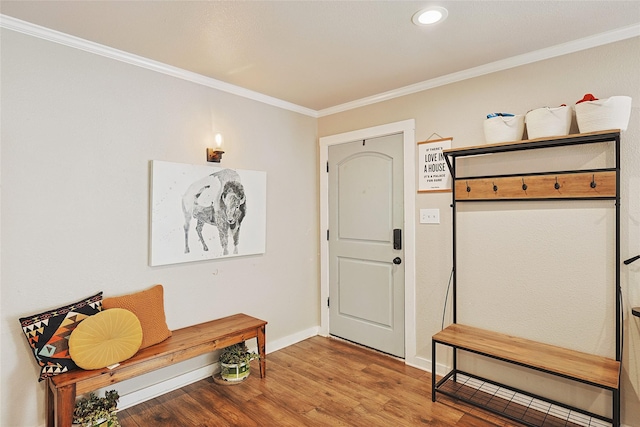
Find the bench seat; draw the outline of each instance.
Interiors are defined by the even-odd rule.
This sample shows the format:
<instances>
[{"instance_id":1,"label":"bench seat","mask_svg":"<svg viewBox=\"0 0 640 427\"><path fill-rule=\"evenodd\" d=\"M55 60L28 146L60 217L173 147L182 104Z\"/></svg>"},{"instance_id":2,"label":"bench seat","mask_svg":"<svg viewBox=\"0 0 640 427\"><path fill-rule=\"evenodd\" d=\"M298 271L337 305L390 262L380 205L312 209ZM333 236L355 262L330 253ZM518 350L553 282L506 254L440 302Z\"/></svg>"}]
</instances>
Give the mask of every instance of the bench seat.
<instances>
[{"instance_id":1,"label":"bench seat","mask_svg":"<svg viewBox=\"0 0 640 427\"><path fill-rule=\"evenodd\" d=\"M461 324L453 324L433 336L434 342L476 353L492 358L502 360L538 370L611 390L618 389L621 363L613 359L568 349L482 329Z\"/></svg>"}]
</instances>

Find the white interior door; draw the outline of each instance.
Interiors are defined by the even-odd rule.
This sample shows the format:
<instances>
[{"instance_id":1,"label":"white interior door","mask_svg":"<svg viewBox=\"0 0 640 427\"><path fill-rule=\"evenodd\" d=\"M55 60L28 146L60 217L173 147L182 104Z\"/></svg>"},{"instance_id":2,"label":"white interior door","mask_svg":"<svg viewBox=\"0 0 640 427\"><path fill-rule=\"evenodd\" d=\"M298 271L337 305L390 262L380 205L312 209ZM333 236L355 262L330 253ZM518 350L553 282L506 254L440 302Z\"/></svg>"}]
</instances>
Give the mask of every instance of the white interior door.
<instances>
[{"instance_id":1,"label":"white interior door","mask_svg":"<svg viewBox=\"0 0 640 427\"><path fill-rule=\"evenodd\" d=\"M398 134L342 144L329 147L328 161L329 217L329 333L400 357L405 357L404 326L404 270L402 242L403 234L403 134Z\"/></svg>"}]
</instances>

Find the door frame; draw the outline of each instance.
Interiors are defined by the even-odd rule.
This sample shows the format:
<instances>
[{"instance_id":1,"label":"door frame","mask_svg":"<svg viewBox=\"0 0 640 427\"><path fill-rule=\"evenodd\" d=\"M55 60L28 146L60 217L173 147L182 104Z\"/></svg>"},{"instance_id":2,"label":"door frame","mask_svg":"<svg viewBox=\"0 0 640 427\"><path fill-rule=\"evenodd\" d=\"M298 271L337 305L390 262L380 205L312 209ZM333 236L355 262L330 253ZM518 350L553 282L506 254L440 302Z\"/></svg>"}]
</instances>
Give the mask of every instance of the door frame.
<instances>
[{"instance_id":1,"label":"door frame","mask_svg":"<svg viewBox=\"0 0 640 427\"><path fill-rule=\"evenodd\" d=\"M416 358L416 282L415 231L416 211L415 207L416 191L416 160L415 119L401 121L324 137L319 138L320 228L320 304L321 322L319 336L329 336L329 310L327 303L329 296L329 247L326 235L329 225L328 178L327 167L329 146L395 134L403 133L404 190L403 195L404 205L403 236L405 275L405 364L415 365L419 363Z\"/></svg>"}]
</instances>

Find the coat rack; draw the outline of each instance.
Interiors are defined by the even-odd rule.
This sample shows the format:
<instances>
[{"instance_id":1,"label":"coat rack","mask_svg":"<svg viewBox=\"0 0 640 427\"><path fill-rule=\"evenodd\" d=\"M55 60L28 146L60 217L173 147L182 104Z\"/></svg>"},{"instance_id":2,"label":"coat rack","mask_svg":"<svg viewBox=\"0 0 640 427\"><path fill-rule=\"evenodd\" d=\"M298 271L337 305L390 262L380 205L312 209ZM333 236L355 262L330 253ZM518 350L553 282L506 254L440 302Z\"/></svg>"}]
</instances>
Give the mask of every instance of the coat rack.
<instances>
[{"instance_id":1,"label":"coat rack","mask_svg":"<svg viewBox=\"0 0 640 427\"><path fill-rule=\"evenodd\" d=\"M620 427L620 376L622 361L622 338L624 337L620 280L620 197L619 192L620 166L620 134L617 129L584 134L471 146L444 150L445 159L453 180L452 226L453 242L452 304L453 324L432 336L432 372L436 372L436 349L440 344L453 348L452 369L438 381L432 375L432 401L436 401L437 394L444 394L497 413L530 426L542 426L545 419L519 418L518 414L505 412L484 400L474 400L459 390L457 385L448 386L457 381L456 376L461 374L532 397L583 415L609 422L614 427ZM552 200L610 200L616 202L610 207L615 209L615 223L610 224L615 243L615 275L612 279L611 300L615 301L615 315L611 327L616 342L615 357L605 357L558 347L547 349L545 344L458 323L457 306L458 279L457 274L457 203L476 202L500 202L505 200L509 201ZM457 351L478 354L505 362L563 377L572 381L586 383L609 391L611 399L610 417L594 413L584 408L575 407L502 384L484 379L479 373L470 374L458 368ZM459 174L457 170L458 160L472 156L582 145L595 143L612 143L615 151L614 167L575 170L524 172L519 174L483 175L471 175ZM585 378L587 374L597 373L601 378ZM634 315L640 315L640 307L634 310ZM580 363L573 363L582 357L586 358ZM553 353L555 358L547 358Z\"/></svg>"}]
</instances>

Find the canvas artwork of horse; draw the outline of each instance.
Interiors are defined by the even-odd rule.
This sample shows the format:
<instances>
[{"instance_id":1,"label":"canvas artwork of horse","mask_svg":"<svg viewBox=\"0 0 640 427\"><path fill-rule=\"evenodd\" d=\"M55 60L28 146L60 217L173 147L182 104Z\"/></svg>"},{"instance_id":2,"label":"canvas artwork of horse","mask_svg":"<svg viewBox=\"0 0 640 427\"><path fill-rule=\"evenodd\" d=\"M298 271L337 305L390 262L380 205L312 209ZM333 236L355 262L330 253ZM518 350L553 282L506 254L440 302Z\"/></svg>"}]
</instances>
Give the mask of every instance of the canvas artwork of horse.
<instances>
[{"instance_id":1,"label":"canvas artwork of horse","mask_svg":"<svg viewBox=\"0 0 640 427\"><path fill-rule=\"evenodd\" d=\"M240 229L246 214L246 195L238 173L230 169L223 169L192 183L181 198L182 209L184 216L184 254L189 253L189 233L192 219L196 219L197 223L195 228L204 251L210 250L203 239L202 231L205 224L213 225L217 228L221 247L224 255L229 255L229 235L233 242L233 253L237 255L240 237Z\"/></svg>"}]
</instances>

